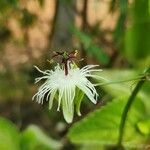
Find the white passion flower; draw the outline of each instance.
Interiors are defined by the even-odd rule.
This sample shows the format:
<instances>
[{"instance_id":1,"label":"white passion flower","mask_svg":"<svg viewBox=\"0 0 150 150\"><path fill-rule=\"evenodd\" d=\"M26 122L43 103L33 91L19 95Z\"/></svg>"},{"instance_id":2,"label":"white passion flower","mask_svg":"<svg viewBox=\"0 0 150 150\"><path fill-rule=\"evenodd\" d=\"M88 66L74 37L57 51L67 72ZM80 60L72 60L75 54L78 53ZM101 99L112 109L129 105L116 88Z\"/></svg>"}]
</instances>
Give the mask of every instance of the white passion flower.
<instances>
[{"instance_id":1,"label":"white passion flower","mask_svg":"<svg viewBox=\"0 0 150 150\"><path fill-rule=\"evenodd\" d=\"M39 72L43 74L43 76L35 79L36 83L43 79L45 79L45 83L39 87L38 92L34 95L32 99L34 100L34 99L39 103L43 104L44 99L49 102L49 109L51 109L52 108L54 99L58 101L58 104L57 111L60 111L60 107L62 109L64 118L68 123L71 123L73 119L74 111L74 107L76 104L76 109L77 113L79 116L81 115L80 110L80 104L84 94L95 104L96 104L98 96L98 94L94 86L95 85L91 83L88 78L102 78L97 75L91 74L94 72L98 72L103 70L99 69L93 69L99 65L88 65L82 68L82 69L78 68L75 64L73 64L70 62L67 63L68 67L68 72L67 76L64 72L65 72L65 69L62 65L62 68L59 64L53 69L55 70L51 70L41 71L37 66L36 68Z\"/></svg>"}]
</instances>

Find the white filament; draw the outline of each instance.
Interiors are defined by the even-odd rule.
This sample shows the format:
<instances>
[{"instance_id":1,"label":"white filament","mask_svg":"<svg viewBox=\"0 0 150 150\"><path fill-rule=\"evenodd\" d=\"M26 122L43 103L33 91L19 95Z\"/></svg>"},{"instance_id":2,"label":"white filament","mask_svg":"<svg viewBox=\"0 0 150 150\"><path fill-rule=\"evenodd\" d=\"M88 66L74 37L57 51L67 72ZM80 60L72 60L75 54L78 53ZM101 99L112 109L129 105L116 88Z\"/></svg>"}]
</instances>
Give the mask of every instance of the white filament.
<instances>
[{"instance_id":1,"label":"white filament","mask_svg":"<svg viewBox=\"0 0 150 150\"><path fill-rule=\"evenodd\" d=\"M46 94L46 99L47 101L50 100L49 104L49 108L51 109L53 104L53 100L54 100L56 93L58 96L58 106L57 111L59 111L63 98L66 108L70 111L71 111L75 96L75 91L76 87L77 87L84 92L87 97L95 104L97 101L98 94L94 86L89 80L87 77L95 78L99 78L98 77L101 79L102 78L98 76L90 73L95 72L103 71L100 69L94 69L92 68L99 66L97 65L88 65L82 68L82 69L70 67L68 71L68 75L65 75L65 73L64 69L59 66L61 65L57 65L54 70L55 71L51 70L41 71L37 66L36 68L39 72L43 74L43 76L35 79L35 83L36 83L44 79L46 80L44 84L40 86L37 93L33 96L32 100L36 99L37 102L42 104Z\"/></svg>"}]
</instances>

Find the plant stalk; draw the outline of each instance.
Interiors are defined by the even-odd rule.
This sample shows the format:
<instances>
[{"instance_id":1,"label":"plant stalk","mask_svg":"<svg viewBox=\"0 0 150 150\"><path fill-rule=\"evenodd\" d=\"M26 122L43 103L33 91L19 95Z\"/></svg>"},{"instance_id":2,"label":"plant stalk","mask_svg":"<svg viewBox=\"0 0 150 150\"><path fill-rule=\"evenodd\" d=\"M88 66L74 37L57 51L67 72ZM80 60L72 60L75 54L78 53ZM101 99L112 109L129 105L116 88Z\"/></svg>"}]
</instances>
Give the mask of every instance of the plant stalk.
<instances>
[{"instance_id":1,"label":"plant stalk","mask_svg":"<svg viewBox=\"0 0 150 150\"><path fill-rule=\"evenodd\" d=\"M131 107L131 105L132 105L135 98L137 94L146 80L147 76L148 73L149 75L150 69L149 67L146 71L144 76L142 76L140 80L137 84L129 98L125 107L122 114L120 125L119 131L119 135L118 139L117 148L118 150L122 150L123 148L122 143L124 132L125 125L128 113Z\"/></svg>"}]
</instances>

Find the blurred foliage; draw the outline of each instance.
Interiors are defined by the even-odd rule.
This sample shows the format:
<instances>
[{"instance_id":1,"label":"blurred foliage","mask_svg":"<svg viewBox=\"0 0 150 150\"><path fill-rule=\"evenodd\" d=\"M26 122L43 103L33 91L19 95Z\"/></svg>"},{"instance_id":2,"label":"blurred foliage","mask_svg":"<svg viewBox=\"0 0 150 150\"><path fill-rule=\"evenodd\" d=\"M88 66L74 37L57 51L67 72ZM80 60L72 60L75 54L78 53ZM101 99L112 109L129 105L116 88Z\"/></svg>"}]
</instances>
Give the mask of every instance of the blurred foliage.
<instances>
[{"instance_id":1,"label":"blurred foliage","mask_svg":"<svg viewBox=\"0 0 150 150\"><path fill-rule=\"evenodd\" d=\"M38 150L36 149L45 150L53 150L60 149L61 145L60 143L52 139L46 135L45 134L42 130L35 125L31 125L26 129L24 130L26 131L23 131L21 139L21 149L24 150Z\"/></svg>"},{"instance_id":2,"label":"blurred foliage","mask_svg":"<svg viewBox=\"0 0 150 150\"><path fill-rule=\"evenodd\" d=\"M18 4L18 0L0 0L0 11L1 13L5 13L11 9L13 8L14 10L16 8Z\"/></svg>"},{"instance_id":3,"label":"blurred foliage","mask_svg":"<svg viewBox=\"0 0 150 150\"><path fill-rule=\"evenodd\" d=\"M126 0L120 0L119 3L120 15L118 19L116 27L114 33L114 40L116 41L117 45L121 46L123 42L123 38L125 33L125 27L127 15L127 11L128 1ZM112 7L111 9L114 9L115 6L114 6L116 2L113 0L111 6L112 4L111 8Z\"/></svg>"},{"instance_id":4,"label":"blurred foliage","mask_svg":"<svg viewBox=\"0 0 150 150\"><path fill-rule=\"evenodd\" d=\"M93 38L95 38L91 35L79 30L75 27L73 27L72 30L73 34L78 38L83 45L84 47L84 49L88 55L90 55L94 58L96 58L96 60L103 64L108 64L109 60L109 56L106 54L102 48L93 42Z\"/></svg>"},{"instance_id":5,"label":"blurred foliage","mask_svg":"<svg viewBox=\"0 0 150 150\"><path fill-rule=\"evenodd\" d=\"M69 5L73 3L75 1L71 0L62 0L59 2L63 5Z\"/></svg>"},{"instance_id":6,"label":"blurred foliage","mask_svg":"<svg viewBox=\"0 0 150 150\"><path fill-rule=\"evenodd\" d=\"M19 132L14 124L7 120L3 118L0 118L0 149L3 150L34 150L38 149L43 150L56 150L61 148L62 147L61 143L55 140L54 140L46 135L40 128L35 125L31 125L26 129L22 132Z\"/></svg>"},{"instance_id":7,"label":"blurred foliage","mask_svg":"<svg viewBox=\"0 0 150 150\"><path fill-rule=\"evenodd\" d=\"M130 14L130 19L131 25L127 30L125 38L125 52L128 59L132 64L137 65L148 66L150 63L150 22L149 1L145 0L140 0L142 1L135 1L132 7L133 7Z\"/></svg>"},{"instance_id":8,"label":"blurred foliage","mask_svg":"<svg viewBox=\"0 0 150 150\"><path fill-rule=\"evenodd\" d=\"M38 0L39 3L42 8L44 4L44 0Z\"/></svg>"},{"instance_id":9,"label":"blurred foliage","mask_svg":"<svg viewBox=\"0 0 150 150\"><path fill-rule=\"evenodd\" d=\"M24 72L21 72L21 71L16 74L16 73L9 72L2 74L0 74L0 97L5 97L6 100L13 99L14 99L14 97L19 100L20 99L21 99L26 95L26 98L29 97L26 94L27 93L30 95L29 93L29 89L28 88L30 76Z\"/></svg>"},{"instance_id":10,"label":"blurred foliage","mask_svg":"<svg viewBox=\"0 0 150 150\"><path fill-rule=\"evenodd\" d=\"M15 126L14 124L7 120L3 118L0 118L0 149L3 150L20 150L19 146L20 142L20 137L19 132Z\"/></svg>"},{"instance_id":11,"label":"blurred foliage","mask_svg":"<svg viewBox=\"0 0 150 150\"><path fill-rule=\"evenodd\" d=\"M5 26L4 25L0 25L0 40L4 42L7 40L8 40L9 36L10 38L11 33L9 29Z\"/></svg>"},{"instance_id":12,"label":"blurred foliage","mask_svg":"<svg viewBox=\"0 0 150 150\"><path fill-rule=\"evenodd\" d=\"M37 17L35 14L31 13L26 9L23 9L22 12L22 16L20 21L22 26L25 27L27 27L33 25L34 22L36 21Z\"/></svg>"}]
</instances>

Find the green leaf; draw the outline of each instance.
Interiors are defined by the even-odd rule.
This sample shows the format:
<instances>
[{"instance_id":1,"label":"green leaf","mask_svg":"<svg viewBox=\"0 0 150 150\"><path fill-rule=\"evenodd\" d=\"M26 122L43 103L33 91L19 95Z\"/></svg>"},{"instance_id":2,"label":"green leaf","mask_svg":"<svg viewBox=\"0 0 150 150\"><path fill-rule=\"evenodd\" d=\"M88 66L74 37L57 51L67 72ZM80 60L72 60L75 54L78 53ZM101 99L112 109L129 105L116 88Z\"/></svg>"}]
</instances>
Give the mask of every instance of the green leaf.
<instances>
[{"instance_id":1,"label":"green leaf","mask_svg":"<svg viewBox=\"0 0 150 150\"><path fill-rule=\"evenodd\" d=\"M115 145L117 142L119 130L119 126L122 112L124 107L126 103L126 99L124 98L122 99L115 99L111 102L110 102L105 106L104 106L100 109L90 114L85 118L79 122L73 125L69 132L68 136L71 141L71 142L79 144L92 144L111 145ZM134 147L139 146L143 146L148 138L143 135L138 131L136 127L136 123L143 119L145 114L145 108L141 100L137 98L132 106L132 109L130 110L126 124L124 137L123 142L124 140L123 145L126 146Z\"/></svg>"},{"instance_id":2,"label":"green leaf","mask_svg":"<svg viewBox=\"0 0 150 150\"><path fill-rule=\"evenodd\" d=\"M45 150L56 150L61 148L59 147L63 146L58 141L54 140L46 135L40 128L34 125L30 125L22 134L21 142L21 146L22 150L38 150L36 149Z\"/></svg>"},{"instance_id":3,"label":"green leaf","mask_svg":"<svg viewBox=\"0 0 150 150\"><path fill-rule=\"evenodd\" d=\"M0 117L0 150L20 150L19 143L20 142L19 139L19 133L17 129L14 124L9 121L5 119Z\"/></svg>"}]
</instances>

